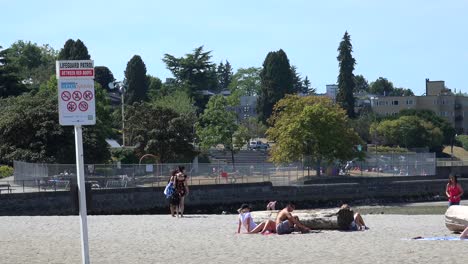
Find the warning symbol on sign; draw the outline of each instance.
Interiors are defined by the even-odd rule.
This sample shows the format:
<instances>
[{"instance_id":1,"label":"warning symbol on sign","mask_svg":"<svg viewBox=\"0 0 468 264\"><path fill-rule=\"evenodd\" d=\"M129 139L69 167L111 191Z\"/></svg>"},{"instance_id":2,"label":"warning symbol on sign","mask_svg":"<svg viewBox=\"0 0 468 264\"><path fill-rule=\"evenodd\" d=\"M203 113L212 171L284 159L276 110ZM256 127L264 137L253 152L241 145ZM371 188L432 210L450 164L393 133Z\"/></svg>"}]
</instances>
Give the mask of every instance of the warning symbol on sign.
<instances>
[{"instance_id":1,"label":"warning symbol on sign","mask_svg":"<svg viewBox=\"0 0 468 264\"><path fill-rule=\"evenodd\" d=\"M69 102L67 105L67 107L68 111L73 112L75 111L77 107L75 102Z\"/></svg>"},{"instance_id":2,"label":"warning symbol on sign","mask_svg":"<svg viewBox=\"0 0 468 264\"><path fill-rule=\"evenodd\" d=\"M83 94L83 98L87 101L89 101L93 99L93 93L90 91L85 91Z\"/></svg>"},{"instance_id":3,"label":"warning symbol on sign","mask_svg":"<svg viewBox=\"0 0 468 264\"><path fill-rule=\"evenodd\" d=\"M73 94L73 98L76 102L77 101L81 100L82 96L81 92L79 91L74 91Z\"/></svg>"},{"instance_id":4,"label":"warning symbol on sign","mask_svg":"<svg viewBox=\"0 0 468 264\"><path fill-rule=\"evenodd\" d=\"M61 97L63 101L69 101L71 97L71 96L70 92L66 91L64 91L63 93L62 91Z\"/></svg>"},{"instance_id":5,"label":"warning symbol on sign","mask_svg":"<svg viewBox=\"0 0 468 264\"><path fill-rule=\"evenodd\" d=\"M78 106L80 110L84 112L87 111L88 107L88 105L85 101L81 101L83 102L80 102Z\"/></svg>"}]
</instances>

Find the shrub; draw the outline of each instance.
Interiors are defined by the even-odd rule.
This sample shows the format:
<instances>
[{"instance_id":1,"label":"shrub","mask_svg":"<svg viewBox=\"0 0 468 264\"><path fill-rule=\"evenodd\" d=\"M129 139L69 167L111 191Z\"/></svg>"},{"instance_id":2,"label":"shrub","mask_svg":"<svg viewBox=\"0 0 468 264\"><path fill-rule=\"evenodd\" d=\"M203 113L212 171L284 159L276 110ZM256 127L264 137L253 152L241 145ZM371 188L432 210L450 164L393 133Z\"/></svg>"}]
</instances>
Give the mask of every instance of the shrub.
<instances>
[{"instance_id":1,"label":"shrub","mask_svg":"<svg viewBox=\"0 0 468 264\"><path fill-rule=\"evenodd\" d=\"M8 177L12 175L14 171L12 167L4 165L0 166L0 178Z\"/></svg>"},{"instance_id":2,"label":"shrub","mask_svg":"<svg viewBox=\"0 0 468 264\"><path fill-rule=\"evenodd\" d=\"M468 135L460 135L455 138L456 144L454 145L459 145L463 147L464 149L468 151Z\"/></svg>"}]
</instances>

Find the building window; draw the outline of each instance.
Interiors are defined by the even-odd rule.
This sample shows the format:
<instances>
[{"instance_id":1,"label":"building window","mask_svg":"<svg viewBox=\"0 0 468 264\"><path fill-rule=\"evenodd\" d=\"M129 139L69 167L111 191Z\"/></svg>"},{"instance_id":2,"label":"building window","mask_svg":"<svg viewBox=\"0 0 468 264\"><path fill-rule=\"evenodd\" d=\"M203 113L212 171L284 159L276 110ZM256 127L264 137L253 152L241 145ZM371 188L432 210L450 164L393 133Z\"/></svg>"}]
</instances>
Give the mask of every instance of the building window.
<instances>
[{"instance_id":1,"label":"building window","mask_svg":"<svg viewBox=\"0 0 468 264\"><path fill-rule=\"evenodd\" d=\"M392 105L399 105L399 101L398 100L394 100L393 102L392 100Z\"/></svg>"},{"instance_id":2,"label":"building window","mask_svg":"<svg viewBox=\"0 0 468 264\"><path fill-rule=\"evenodd\" d=\"M413 100L409 99L411 100L407 100L406 103L408 105L412 105L413 104Z\"/></svg>"}]
</instances>

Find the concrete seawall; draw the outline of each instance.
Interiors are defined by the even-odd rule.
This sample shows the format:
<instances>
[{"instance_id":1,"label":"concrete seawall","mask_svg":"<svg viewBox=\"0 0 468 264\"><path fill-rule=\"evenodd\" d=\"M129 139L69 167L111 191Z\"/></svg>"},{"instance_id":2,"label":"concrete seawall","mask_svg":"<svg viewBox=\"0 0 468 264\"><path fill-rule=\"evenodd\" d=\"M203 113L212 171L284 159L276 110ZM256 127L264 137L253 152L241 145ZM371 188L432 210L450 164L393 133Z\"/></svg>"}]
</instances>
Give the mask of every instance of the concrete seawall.
<instances>
[{"instance_id":1,"label":"concrete seawall","mask_svg":"<svg viewBox=\"0 0 468 264\"><path fill-rule=\"evenodd\" d=\"M224 210L233 214L240 204L246 202L252 204L256 210L263 210L266 202L270 200L285 201L294 200L303 208L307 208L319 206L336 206L343 202L364 201L386 201L390 202L403 201L412 201L445 200L445 187L448 180L435 178L415 177L362 178L332 179L324 177L313 180L302 186L273 186L269 183L230 184L220 185L191 186L189 195L186 199L186 213L220 213ZM88 193L88 214L125 214L168 213L168 203L164 196L162 187L145 187L143 188L111 189L93 190ZM77 199L72 192L64 191L62 192L19 193L0 194L0 216L13 215L66 215L77 214ZM468 186L468 179L459 179L461 185Z\"/></svg>"}]
</instances>

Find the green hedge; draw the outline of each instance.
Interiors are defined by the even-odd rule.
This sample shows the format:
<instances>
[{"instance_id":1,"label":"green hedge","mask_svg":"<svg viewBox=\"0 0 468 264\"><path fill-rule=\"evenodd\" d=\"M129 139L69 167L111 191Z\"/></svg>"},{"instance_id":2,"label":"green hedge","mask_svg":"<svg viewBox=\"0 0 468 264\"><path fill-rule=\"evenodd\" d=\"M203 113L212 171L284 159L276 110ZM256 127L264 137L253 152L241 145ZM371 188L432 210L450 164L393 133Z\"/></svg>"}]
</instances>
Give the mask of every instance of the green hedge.
<instances>
[{"instance_id":1,"label":"green hedge","mask_svg":"<svg viewBox=\"0 0 468 264\"><path fill-rule=\"evenodd\" d=\"M2 178L12 176L14 171L12 167L3 165L1 166L0 167L0 178Z\"/></svg>"},{"instance_id":2,"label":"green hedge","mask_svg":"<svg viewBox=\"0 0 468 264\"><path fill-rule=\"evenodd\" d=\"M462 146L464 149L468 151L468 135L460 135L458 136L457 136L455 140L456 140L456 145Z\"/></svg>"}]
</instances>

